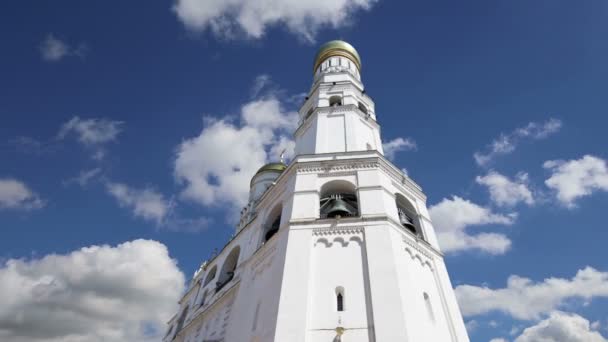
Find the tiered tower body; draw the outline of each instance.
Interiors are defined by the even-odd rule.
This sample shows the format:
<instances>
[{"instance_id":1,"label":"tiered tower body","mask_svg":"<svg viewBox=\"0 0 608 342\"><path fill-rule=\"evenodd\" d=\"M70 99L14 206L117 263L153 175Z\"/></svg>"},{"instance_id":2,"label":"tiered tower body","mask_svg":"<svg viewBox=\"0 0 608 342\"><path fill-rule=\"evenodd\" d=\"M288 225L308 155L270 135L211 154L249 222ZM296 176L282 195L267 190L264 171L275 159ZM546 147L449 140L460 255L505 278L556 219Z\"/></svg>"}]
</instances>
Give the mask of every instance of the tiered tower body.
<instances>
[{"instance_id":1,"label":"tiered tower body","mask_svg":"<svg viewBox=\"0 0 608 342\"><path fill-rule=\"evenodd\" d=\"M425 203L426 199L420 187L384 157L374 103L365 93L360 74L361 60L355 49L344 41L332 41L322 46L315 59L313 86L300 111L300 124L295 133L296 156L289 166L279 163L264 165L252 179L249 205L243 209L236 234L212 260L206 261L195 275L180 303L180 310L171 320L164 341L207 342L275 341L279 342L464 342L469 340Z\"/></svg>"}]
</instances>

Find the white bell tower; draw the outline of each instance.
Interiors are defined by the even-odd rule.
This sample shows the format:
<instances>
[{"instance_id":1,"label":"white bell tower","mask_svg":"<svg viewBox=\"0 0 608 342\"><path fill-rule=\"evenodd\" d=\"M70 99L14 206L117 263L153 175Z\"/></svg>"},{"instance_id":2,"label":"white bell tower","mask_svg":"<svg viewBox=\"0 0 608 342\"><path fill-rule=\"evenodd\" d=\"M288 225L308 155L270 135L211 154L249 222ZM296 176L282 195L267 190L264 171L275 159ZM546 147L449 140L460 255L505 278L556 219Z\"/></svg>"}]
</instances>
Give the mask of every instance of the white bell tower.
<instances>
[{"instance_id":1,"label":"white bell tower","mask_svg":"<svg viewBox=\"0 0 608 342\"><path fill-rule=\"evenodd\" d=\"M235 235L216 256L201 265L180 303L180 311L170 320L164 341L209 342L273 341L280 342L464 342L469 340L426 206L426 199L420 187L384 157L374 103L366 94L361 79L361 60L356 50L344 41L332 41L323 45L315 58L313 87L300 111L300 124L295 133L296 156L290 164L274 163L265 165L252 177L250 203L244 208Z\"/></svg>"}]
</instances>

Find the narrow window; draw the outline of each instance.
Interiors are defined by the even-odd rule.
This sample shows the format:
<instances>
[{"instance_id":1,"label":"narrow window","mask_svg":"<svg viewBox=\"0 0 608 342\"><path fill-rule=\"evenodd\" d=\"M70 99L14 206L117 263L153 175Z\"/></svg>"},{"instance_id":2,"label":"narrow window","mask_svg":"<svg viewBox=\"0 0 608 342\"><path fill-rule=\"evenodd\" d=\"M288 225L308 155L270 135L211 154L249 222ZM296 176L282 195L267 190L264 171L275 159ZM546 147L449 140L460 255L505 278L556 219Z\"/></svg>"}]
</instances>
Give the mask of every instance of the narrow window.
<instances>
[{"instance_id":1,"label":"narrow window","mask_svg":"<svg viewBox=\"0 0 608 342\"><path fill-rule=\"evenodd\" d=\"M344 311L344 289L341 287L337 287L336 290L336 307L338 312L340 312Z\"/></svg>"},{"instance_id":2,"label":"narrow window","mask_svg":"<svg viewBox=\"0 0 608 342\"><path fill-rule=\"evenodd\" d=\"M427 311L428 314L431 321L434 322L435 322L435 318L432 306L429 295L425 292L423 295Z\"/></svg>"},{"instance_id":3,"label":"narrow window","mask_svg":"<svg viewBox=\"0 0 608 342\"><path fill-rule=\"evenodd\" d=\"M260 311L261 302L258 302L255 310L253 323L252 330L253 331L255 332L257 330L258 320L259 311Z\"/></svg>"}]
</instances>

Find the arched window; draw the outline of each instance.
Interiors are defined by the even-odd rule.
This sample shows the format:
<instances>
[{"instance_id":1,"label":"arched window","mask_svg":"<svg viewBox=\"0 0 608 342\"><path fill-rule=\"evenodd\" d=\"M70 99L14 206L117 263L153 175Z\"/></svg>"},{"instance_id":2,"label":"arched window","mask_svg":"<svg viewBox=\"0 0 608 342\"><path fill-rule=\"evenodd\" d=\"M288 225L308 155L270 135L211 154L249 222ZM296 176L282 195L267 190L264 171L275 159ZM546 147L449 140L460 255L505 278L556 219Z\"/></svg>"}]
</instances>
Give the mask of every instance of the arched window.
<instances>
[{"instance_id":1,"label":"arched window","mask_svg":"<svg viewBox=\"0 0 608 342\"><path fill-rule=\"evenodd\" d=\"M418 216L415 209L409 200L407 200L404 196L400 194L396 194L396 203L400 224L405 228L414 234L422 238L423 236L419 223Z\"/></svg>"},{"instance_id":2,"label":"arched window","mask_svg":"<svg viewBox=\"0 0 608 342\"><path fill-rule=\"evenodd\" d=\"M218 291L222 288L233 279L234 275L237 265L240 253L240 246L235 246L226 258L222 267L222 270L219 276L218 282L216 284L216 291Z\"/></svg>"},{"instance_id":3,"label":"arched window","mask_svg":"<svg viewBox=\"0 0 608 342\"><path fill-rule=\"evenodd\" d=\"M272 211L269 215L267 220L264 226L264 231L263 242L265 243L277 233L280 227L281 221L282 206L278 205Z\"/></svg>"},{"instance_id":4,"label":"arched window","mask_svg":"<svg viewBox=\"0 0 608 342\"><path fill-rule=\"evenodd\" d=\"M254 315L252 330L253 331L255 332L257 330L258 322L258 318L261 305L261 302L258 302L256 306L256 307Z\"/></svg>"},{"instance_id":5,"label":"arched window","mask_svg":"<svg viewBox=\"0 0 608 342\"><path fill-rule=\"evenodd\" d=\"M368 114L368 110L367 108L362 102L358 102L358 106L359 110L363 112L364 114Z\"/></svg>"},{"instance_id":6,"label":"arched window","mask_svg":"<svg viewBox=\"0 0 608 342\"><path fill-rule=\"evenodd\" d=\"M424 300L428 315L429 315L429 319L433 322L435 322L435 317L429 295L425 292L424 291L423 296Z\"/></svg>"},{"instance_id":7,"label":"arched window","mask_svg":"<svg viewBox=\"0 0 608 342\"><path fill-rule=\"evenodd\" d=\"M310 117L313 113L314 111L314 107L311 107L307 113L304 119L305 120Z\"/></svg>"},{"instance_id":8,"label":"arched window","mask_svg":"<svg viewBox=\"0 0 608 342\"><path fill-rule=\"evenodd\" d=\"M179 333L183 327L183 325L188 313L189 306L186 306L183 311L179 319L177 324L176 333Z\"/></svg>"},{"instance_id":9,"label":"arched window","mask_svg":"<svg viewBox=\"0 0 608 342\"><path fill-rule=\"evenodd\" d=\"M342 100L341 96L335 95L333 96L331 96L329 100L329 106L333 107L334 106L341 106L342 104Z\"/></svg>"},{"instance_id":10,"label":"arched window","mask_svg":"<svg viewBox=\"0 0 608 342\"><path fill-rule=\"evenodd\" d=\"M340 312L344 311L344 288L342 287L337 287L336 290L336 308L338 312Z\"/></svg>"},{"instance_id":11,"label":"arched window","mask_svg":"<svg viewBox=\"0 0 608 342\"><path fill-rule=\"evenodd\" d=\"M320 218L330 218L351 217L359 215L358 208L358 201L355 186L347 181L336 180L326 184L321 188L320 205Z\"/></svg>"},{"instance_id":12,"label":"arched window","mask_svg":"<svg viewBox=\"0 0 608 342\"><path fill-rule=\"evenodd\" d=\"M217 266L215 264L213 267L208 273L203 284L203 288L204 287L208 284L215 278L217 270Z\"/></svg>"}]
</instances>

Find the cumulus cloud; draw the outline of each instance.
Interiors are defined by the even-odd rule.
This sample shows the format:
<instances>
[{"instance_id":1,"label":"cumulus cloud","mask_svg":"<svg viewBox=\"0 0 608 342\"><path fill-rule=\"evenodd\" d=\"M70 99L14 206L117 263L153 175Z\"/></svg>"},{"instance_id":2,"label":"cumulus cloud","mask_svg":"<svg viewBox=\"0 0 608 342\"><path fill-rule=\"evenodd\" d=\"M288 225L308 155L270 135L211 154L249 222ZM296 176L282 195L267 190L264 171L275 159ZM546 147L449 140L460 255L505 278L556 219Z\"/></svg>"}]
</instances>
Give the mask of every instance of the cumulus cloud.
<instances>
[{"instance_id":1,"label":"cumulus cloud","mask_svg":"<svg viewBox=\"0 0 608 342\"><path fill-rule=\"evenodd\" d=\"M492 201L499 206L513 206L521 202L531 205L534 204L534 198L532 193L528 187L528 175L525 173L519 173L514 181L495 171L491 171L484 176L479 176L476 178L476 182L487 187L490 193L490 197Z\"/></svg>"},{"instance_id":2,"label":"cumulus cloud","mask_svg":"<svg viewBox=\"0 0 608 342\"><path fill-rule=\"evenodd\" d=\"M134 216L142 218L146 220L152 221L159 225L163 223L168 214L170 213L172 205L171 201L164 198L162 194L150 188L136 189L122 183L108 182L106 185L107 192L117 200L120 206L130 209Z\"/></svg>"},{"instance_id":3,"label":"cumulus cloud","mask_svg":"<svg viewBox=\"0 0 608 342\"><path fill-rule=\"evenodd\" d=\"M490 342L509 342L506 339L502 338L494 338L489 341Z\"/></svg>"},{"instance_id":4,"label":"cumulus cloud","mask_svg":"<svg viewBox=\"0 0 608 342\"><path fill-rule=\"evenodd\" d=\"M93 149L93 158L97 160L103 159L105 155L105 150L104 145L111 142L115 141L123 129L123 122L111 120L104 118L81 119L78 115L74 117L62 125L57 136L58 139L65 139L68 135L72 133L76 135L79 142L89 148Z\"/></svg>"},{"instance_id":5,"label":"cumulus cloud","mask_svg":"<svg viewBox=\"0 0 608 342\"><path fill-rule=\"evenodd\" d=\"M382 144L385 157L391 160L395 157L396 153L403 151L407 151L416 150L417 148L416 142L410 138L405 138L399 137Z\"/></svg>"},{"instance_id":6,"label":"cumulus cloud","mask_svg":"<svg viewBox=\"0 0 608 342\"><path fill-rule=\"evenodd\" d=\"M608 168L605 160L591 155L586 155L579 159L566 161L556 160L546 161L543 165L545 169L550 170L551 176L544 182L548 187L555 191L557 200L567 207L574 207L577 199L581 197L590 195L595 191L608 191Z\"/></svg>"},{"instance_id":7,"label":"cumulus cloud","mask_svg":"<svg viewBox=\"0 0 608 342\"><path fill-rule=\"evenodd\" d=\"M0 308L0 340L18 342L101 341L114 342L123 341L148 342L160 340L166 322L177 309L176 304L183 289L185 279L163 244L148 240L137 240L114 246L91 246L62 255L51 254L35 260L9 259L0 268L0 291L3 299Z\"/></svg>"},{"instance_id":8,"label":"cumulus cloud","mask_svg":"<svg viewBox=\"0 0 608 342\"><path fill-rule=\"evenodd\" d=\"M176 0L173 9L178 18L188 29L199 32L209 30L218 37L225 38L234 38L240 36L252 39L259 39L264 35L268 27L275 26L284 26L291 32L308 41L313 41L318 30L324 27L339 28L349 23L356 12L370 9L377 0L312 0L308 1L288 0L262 0L258 1L236 0Z\"/></svg>"},{"instance_id":9,"label":"cumulus cloud","mask_svg":"<svg viewBox=\"0 0 608 342\"><path fill-rule=\"evenodd\" d=\"M24 183L18 180L9 178L0 178L0 209L23 209L28 210L41 208L45 205L45 201L43 200Z\"/></svg>"},{"instance_id":10,"label":"cumulus cloud","mask_svg":"<svg viewBox=\"0 0 608 342\"><path fill-rule=\"evenodd\" d=\"M44 61L52 62L56 62L61 60L69 56L78 56L83 57L85 53L86 47L82 44L75 48L71 47L65 42L56 37L52 34L48 34L45 39L40 46L40 50L41 56Z\"/></svg>"},{"instance_id":11,"label":"cumulus cloud","mask_svg":"<svg viewBox=\"0 0 608 342\"><path fill-rule=\"evenodd\" d=\"M600 333L592 329L588 320L576 314L567 313L556 311L551 313L547 319L541 321L535 325L524 330L522 334L513 342L562 342L566 341L571 342L608 342L608 339L604 338Z\"/></svg>"},{"instance_id":12,"label":"cumulus cloud","mask_svg":"<svg viewBox=\"0 0 608 342\"><path fill-rule=\"evenodd\" d=\"M543 123L531 122L526 125L526 126L518 128L509 133L503 133L486 148L487 152L478 152L474 153L474 159L479 166L487 166L496 156L512 153L523 139L539 140L547 137L557 132L561 129L562 123L560 120L552 118Z\"/></svg>"},{"instance_id":13,"label":"cumulus cloud","mask_svg":"<svg viewBox=\"0 0 608 342\"><path fill-rule=\"evenodd\" d=\"M505 288L492 289L486 286L460 285L455 290L463 315L468 316L473 316L496 311L502 312L520 320L531 320L540 319L544 315L564 306L566 301L575 298L589 300L595 297L608 297L608 273L599 271L591 267L587 267L581 270L571 279L557 278L548 278L541 282L535 282L528 278L515 275L509 277Z\"/></svg>"},{"instance_id":14,"label":"cumulus cloud","mask_svg":"<svg viewBox=\"0 0 608 342\"><path fill-rule=\"evenodd\" d=\"M281 152L285 149L287 158L292 157L294 144L290 137L298 122L298 117L296 111L287 111L275 95L271 94L242 105L238 119L205 119L205 126L200 134L184 141L177 147L174 165L174 173L176 180L185 186L180 196L206 206L227 205L233 209L242 207L248 198L249 182L259 167L270 161L277 161Z\"/></svg>"},{"instance_id":15,"label":"cumulus cloud","mask_svg":"<svg viewBox=\"0 0 608 342\"><path fill-rule=\"evenodd\" d=\"M454 195L451 199L446 198L437 204L430 207L429 212L436 230L440 245L444 252L449 253L471 250L477 250L491 254L503 254L510 248L511 242L504 234L496 233L484 233L470 234L467 229L471 226L476 226L493 224L502 225L509 225L513 224L516 218L516 214L509 214L505 215L492 212L492 210L478 205L470 201Z\"/></svg>"}]
</instances>

